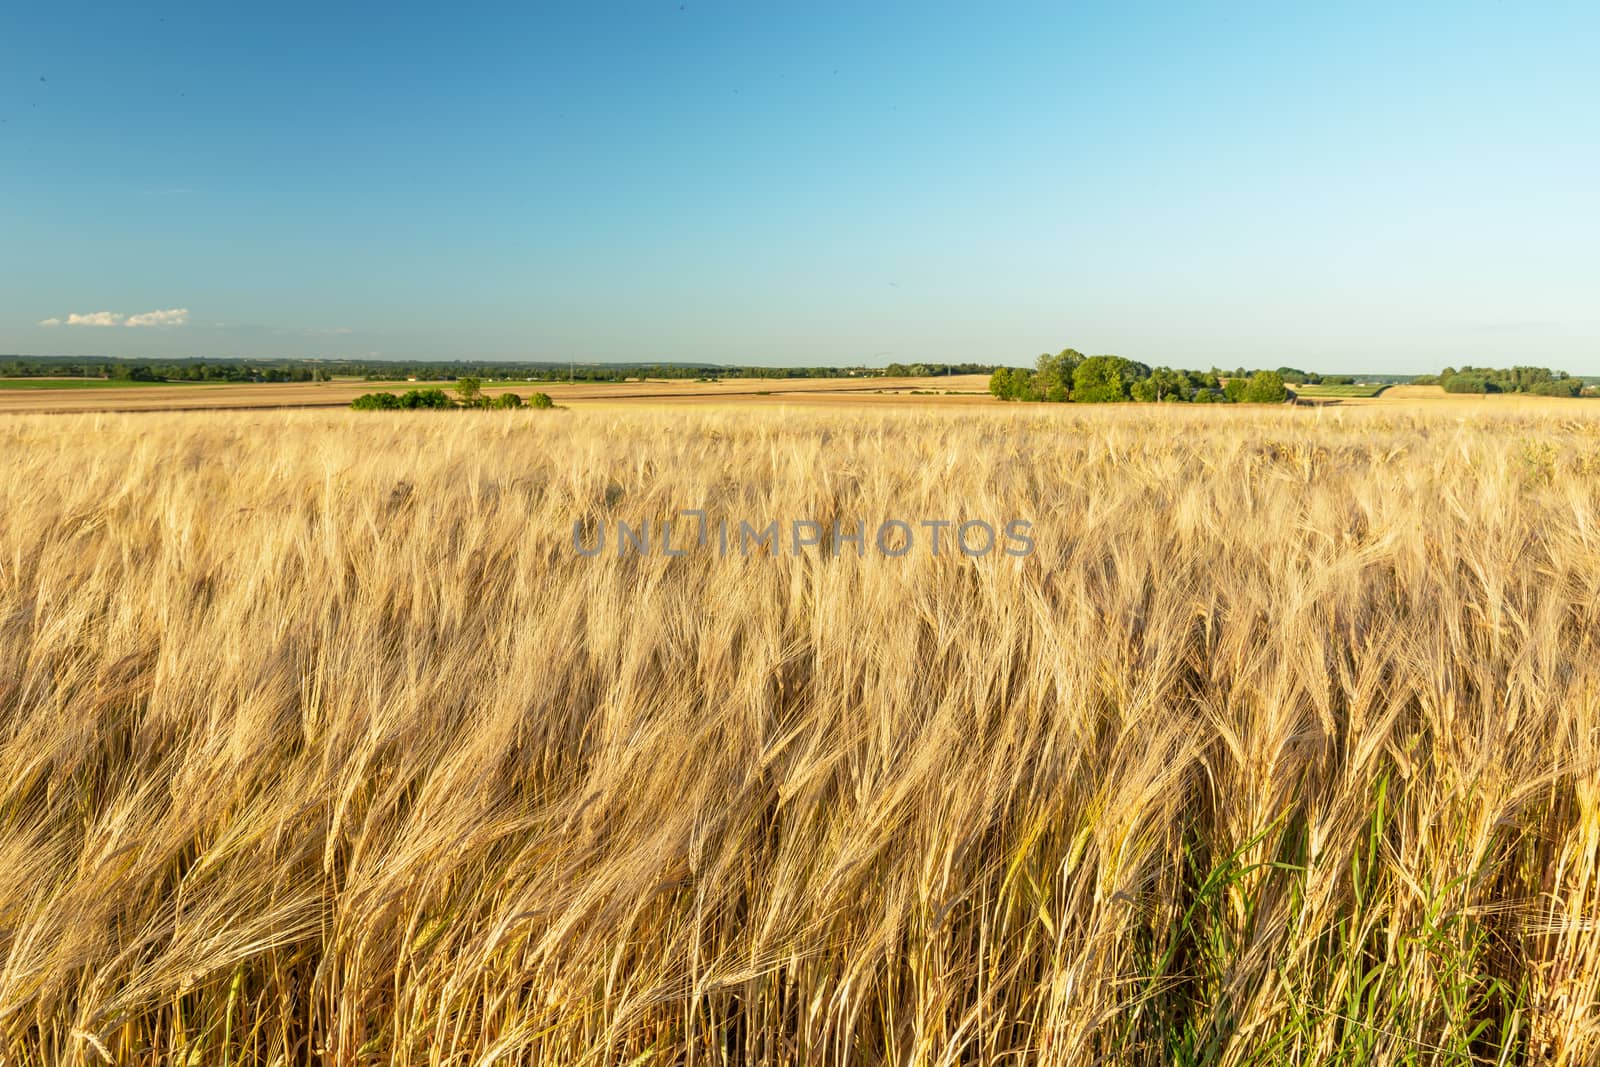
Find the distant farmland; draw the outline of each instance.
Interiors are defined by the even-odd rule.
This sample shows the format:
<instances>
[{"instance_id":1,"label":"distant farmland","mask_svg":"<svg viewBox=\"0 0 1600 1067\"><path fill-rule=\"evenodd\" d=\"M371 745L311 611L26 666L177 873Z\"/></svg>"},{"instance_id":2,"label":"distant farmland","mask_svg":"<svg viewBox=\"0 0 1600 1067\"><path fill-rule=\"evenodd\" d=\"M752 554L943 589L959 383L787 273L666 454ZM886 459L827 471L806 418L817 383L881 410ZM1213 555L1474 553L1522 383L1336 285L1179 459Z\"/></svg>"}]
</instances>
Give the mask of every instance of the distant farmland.
<instances>
[{"instance_id":1,"label":"distant farmland","mask_svg":"<svg viewBox=\"0 0 1600 1067\"><path fill-rule=\"evenodd\" d=\"M454 389L452 382L372 382L351 380L289 383L138 383L121 380L50 378L0 378L0 412L53 413L124 411L232 410L252 408L343 408L363 393L410 388ZM547 392L559 404L621 401L630 403L795 402L834 400L862 403L894 402L991 404L985 375L956 375L939 377L852 377L825 379L727 379L708 383L684 379L617 382L484 382L483 394ZM910 396L913 392L937 387L962 395Z\"/></svg>"},{"instance_id":2,"label":"distant farmland","mask_svg":"<svg viewBox=\"0 0 1600 1067\"><path fill-rule=\"evenodd\" d=\"M1307 398L1369 398L1379 396L1392 386L1386 383L1360 383L1362 384L1316 385L1309 384L1292 386L1293 391L1299 396Z\"/></svg>"},{"instance_id":3,"label":"distant farmland","mask_svg":"<svg viewBox=\"0 0 1600 1067\"><path fill-rule=\"evenodd\" d=\"M26 378L0 378L0 390L37 391L53 391L64 390L141 388L179 385L186 386L198 383L181 383L100 378L30 377Z\"/></svg>"}]
</instances>

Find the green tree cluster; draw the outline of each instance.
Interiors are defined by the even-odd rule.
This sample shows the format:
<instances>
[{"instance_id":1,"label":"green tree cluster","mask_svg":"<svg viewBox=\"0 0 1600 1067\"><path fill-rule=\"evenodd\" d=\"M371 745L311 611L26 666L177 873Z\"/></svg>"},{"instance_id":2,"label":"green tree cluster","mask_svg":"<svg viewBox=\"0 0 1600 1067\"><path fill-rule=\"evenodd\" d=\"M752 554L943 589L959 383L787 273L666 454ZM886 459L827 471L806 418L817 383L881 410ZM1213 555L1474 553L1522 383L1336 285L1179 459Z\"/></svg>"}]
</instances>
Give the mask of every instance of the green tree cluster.
<instances>
[{"instance_id":1,"label":"green tree cluster","mask_svg":"<svg viewBox=\"0 0 1600 1067\"><path fill-rule=\"evenodd\" d=\"M402 394L379 392L365 394L352 401L351 407L357 410L388 410L441 409L453 406L449 397L441 389L431 388L419 390L414 389Z\"/></svg>"},{"instance_id":2,"label":"green tree cluster","mask_svg":"<svg viewBox=\"0 0 1600 1067\"><path fill-rule=\"evenodd\" d=\"M1149 366L1126 358L1109 355L1087 356L1070 348L1055 354L1041 354L1034 369L1000 367L992 372L988 391L1002 400L1089 403L1146 402L1211 403L1279 403L1291 396L1282 371L1238 371L1224 384L1222 373L1214 369L1203 372ZM1327 380L1303 372L1291 371L1303 380Z\"/></svg>"},{"instance_id":3,"label":"green tree cluster","mask_svg":"<svg viewBox=\"0 0 1600 1067\"><path fill-rule=\"evenodd\" d=\"M943 363L925 363L921 362L910 364L895 362L888 365L881 374L886 377L925 377L967 374L988 373L993 370L993 365L972 363L947 364Z\"/></svg>"},{"instance_id":4,"label":"green tree cluster","mask_svg":"<svg viewBox=\"0 0 1600 1067\"><path fill-rule=\"evenodd\" d=\"M1459 369L1448 366L1433 380L1448 392L1459 394L1522 393L1544 396L1575 397L1583 394L1583 382L1564 371L1553 371L1544 367L1518 366L1507 368L1478 368L1464 366Z\"/></svg>"},{"instance_id":5,"label":"green tree cluster","mask_svg":"<svg viewBox=\"0 0 1600 1067\"><path fill-rule=\"evenodd\" d=\"M439 388L415 389L399 394L388 392L375 392L362 395L351 402L351 407L356 410L401 410L449 408L511 410L524 408L549 409L555 406L549 394L535 391L526 401L519 395L508 391L489 399L482 393L480 383L468 378L456 385L457 399L453 400L446 392Z\"/></svg>"}]
</instances>

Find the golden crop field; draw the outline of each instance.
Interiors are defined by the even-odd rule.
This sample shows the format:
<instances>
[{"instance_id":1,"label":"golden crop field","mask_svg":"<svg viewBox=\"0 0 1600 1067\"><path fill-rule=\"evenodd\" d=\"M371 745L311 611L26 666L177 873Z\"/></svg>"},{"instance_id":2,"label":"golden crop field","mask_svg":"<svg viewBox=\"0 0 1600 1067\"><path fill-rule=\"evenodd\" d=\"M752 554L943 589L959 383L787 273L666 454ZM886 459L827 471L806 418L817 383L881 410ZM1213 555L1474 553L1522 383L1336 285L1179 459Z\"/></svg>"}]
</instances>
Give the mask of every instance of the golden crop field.
<instances>
[{"instance_id":1,"label":"golden crop field","mask_svg":"<svg viewBox=\"0 0 1600 1067\"><path fill-rule=\"evenodd\" d=\"M1600 410L1577 401L1496 405L1371 403L1320 409L1037 405L574 406L553 412L237 412L5 416L0 433L0 1062L11 1064L1217 1064L1595 1064L1600 1050ZM962 522L1002 531L991 552L960 552ZM772 522L778 536L750 547L738 531Z\"/></svg>"}]
</instances>

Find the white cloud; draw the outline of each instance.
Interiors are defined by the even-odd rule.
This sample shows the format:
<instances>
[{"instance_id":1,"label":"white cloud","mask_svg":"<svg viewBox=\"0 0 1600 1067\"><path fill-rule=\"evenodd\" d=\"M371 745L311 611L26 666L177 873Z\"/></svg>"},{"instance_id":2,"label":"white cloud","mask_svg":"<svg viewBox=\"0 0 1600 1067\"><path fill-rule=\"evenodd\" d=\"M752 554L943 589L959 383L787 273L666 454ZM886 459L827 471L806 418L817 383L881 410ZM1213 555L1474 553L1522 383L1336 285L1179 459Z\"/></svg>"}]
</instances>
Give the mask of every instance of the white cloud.
<instances>
[{"instance_id":1,"label":"white cloud","mask_svg":"<svg viewBox=\"0 0 1600 1067\"><path fill-rule=\"evenodd\" d=\"M187 308L174 308L176 309L159 310L136 314L128 317L124 325L131 327L150 326L179 326L187 324L189 313Z\"/></svg>"},{"instance_id":2,"label":"white cloud","mask_svg":"<svg viewBox=\"0 0 1600 1067\"><path fill-rule=\"evenodd\" d=\"M189 313L187 308L174 308L126 315L118 312L102 311L87 313L70 313L64 321L67 326L112 327L116 326L139 327L181 326L187 324ZM62 319L53 317L40 321L40 326L56 326L64 324Z\"/></svg>"},{"instance_id":3,"label":"white cloud","mask_svg":"<svg viewBox=\"0 0 1600 1067\"><path fill-rule=\"evenodd\" d=\"M125 317L119 313L103 311L84 314L72 313L67 317L66 324L70 326L82 326L105 327L120 325Z\"/></svg>"}]
</instances>

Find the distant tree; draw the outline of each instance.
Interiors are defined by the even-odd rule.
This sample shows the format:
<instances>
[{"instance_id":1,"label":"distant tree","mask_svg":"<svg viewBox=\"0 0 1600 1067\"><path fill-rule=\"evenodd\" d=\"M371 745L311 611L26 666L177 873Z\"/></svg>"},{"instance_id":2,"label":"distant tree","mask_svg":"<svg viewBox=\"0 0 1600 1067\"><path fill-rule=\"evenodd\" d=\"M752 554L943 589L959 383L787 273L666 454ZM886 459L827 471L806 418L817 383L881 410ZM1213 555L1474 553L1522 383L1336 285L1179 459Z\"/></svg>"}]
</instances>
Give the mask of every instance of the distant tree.
<instances>
[{"instance_id":1,"label":"distant tree","mask_svg":"<svg viewBox=\"0 0 1600 1067\"><path fill-rule=\"evenodd\" d=\"M376 392L362 395L356 398L351 402L351 407L356 410L385 410L398 409L402 407L401 399L397 394L386 392Z\"/></svg>"},{"instance_id":2,"label":"distant tree","mask_svg":"<svg viewBox=\"0 0 1600 1067\"><path fill-rule=\"evenodd\" d=\"M1200 384L1199 375L1166 367L1158 367L1151 371L1149 376L1134 382L1130 389L1132 399L1143 402L1181 402L1191 400Z\"/></svg>"},{"instance_id":3,"label":"distant tree","mask_svg":"<svg viewBox=\"0 0 1600 1067\"><path fill-rule=\"evenodd\" d=\"M1022 368L998 368L991 377L989 387L991 394L1003 400L1028 401L1040 399L1034 384L1034 375Z\"/></svg>"},{"instance_id":4,"label":"distant tree","mask_svg":"<svg viewBox=\"0 0 1600 1067\"><path fill-rule=\"evenodd\" d=\"M1074 371L1084 358L1082 354L1069 347L1054 355L1043 354L1038 358L1032 389L1038 394L1040 399L1051 402L1063 402L1069 400Z\"/></svg>"},{"instance_id":5,"label":"distant tree","mask_svg":"<svg viewBox=\"0 0 1600 1067\"><path fill-rule=\"evenodd\" d=\"M509 391L500 394L493 399L490 406L497 409L517 409L524 406L522 399L518 394Z\"/></svg>"},{"instance_id":6,"label":"distant tree","mask_svg":"<svg viewBox=\"0 0 1600 1067\"><path fill-rule=\"evenodd\" d=\"M435 388L420 390L409 390L400 397L401 406L410 409L436 409L447 408L451 406L451 401L442 389Z\"/></svg>"},{"instance_id":7,"label":"distant tree","mask_svg":"<svg viewBox=\"0 0 1600 1067\"><path fill-rule=\"evenodd\" d=\"M1283 403L1288 397L1288 390L1283 379L1276 371L1256 371L1248 380L1243 391L1242 400L1247 403Z\"/></svg>"},{"instance_id":8,"label":"distant tree","mask_svg":"<svg viewBox=\"0 0 1600 1067\"><path fill-rule=\"evenodd\" d=\"M1581 379L1567 377L1549 381L1536 383L1527 391L1535 395L1562 397L1577 397L1583 394L1583 384Z\"/></svg>"},{"instance_id":9,"label":"distant tree","mask_svg":"<svg viewBox=\"0 0 1600 1067\"><path fill-rule=\"evenodd\" d=\"M481 382L479 378L468 376L459 378L455 385L455 390L461 403L466 406L474 406L481 397Z\"/></svg>"},{"instance_id":10,"label":"distant tree","mask_svg":"<svg viewBox=\"0 0 1600 1067\"><path fill-rule=\"evenodd\" d=\"M555 406L550 396L543 392L535 392L529 397L527 406L536 409L550 409Z\"/></svg>"},{"instance_id":11,"label":"distant tree","mask_svg":"<svg viewBox=\"0 0 1600 1067\"><path fill-rule=\"evenodd\" d=\"M1131 387L1134 382L1149 376L1149 368L1130 360L1115 356L1094 356L1084 360L1074 369L1071 399L1078 403L1101 403L1131 400Z\"/></svg>"},{"instance_id":12,"label":"distant tree","mask_svg":"<svg viewBox=\"0 0 1600 1067\"><path fill-rule=\"evenodd\" d=\"M1497 393L1501 391L1498 385L1488 379L1485 375L1463 371L1452 374L1448 378L1442 377L1440 383L1447 392L1458 394L1478 394Z\"/></svg>"}]
</instances>

